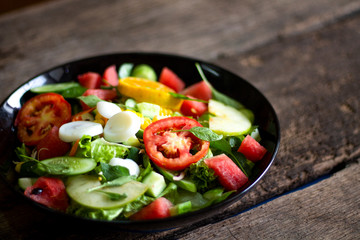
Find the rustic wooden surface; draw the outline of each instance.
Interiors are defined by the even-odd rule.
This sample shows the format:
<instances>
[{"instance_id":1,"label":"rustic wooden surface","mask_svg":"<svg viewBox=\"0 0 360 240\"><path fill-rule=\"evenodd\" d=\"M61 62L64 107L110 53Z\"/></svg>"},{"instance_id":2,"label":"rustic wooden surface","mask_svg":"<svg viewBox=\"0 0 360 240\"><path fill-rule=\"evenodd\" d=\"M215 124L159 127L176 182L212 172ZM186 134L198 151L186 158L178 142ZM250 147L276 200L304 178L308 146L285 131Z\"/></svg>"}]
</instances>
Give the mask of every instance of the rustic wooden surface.
<instances>
[{"instance_id":1,"label":"rustic wooden surface","mask_svg":"<svg viewBox=\"0 0 360 240\"><path fill-rule=\"evenodd\" d=\"M149 51L173 53L198 58L215 63L246 78L266 95L279 115L282 133L281 147L276 161L262 181L242 199L218 215L188 227L152 233L121 232L115 229L98 229L90 230L81 226L65 225L57 219L51 218L15 195L4 183L0 181L0 239L186 239L202 239L206 238L223 239L358 239L360 235L360 170L359 166L360 150L360 31L360 1L351 0L257 1L145 1L130 1L63 0L56 1L0 16L0 79L2 84L1 101L18 86L29 78L49 68L68 61L94 55L114 52ZM325 180L306 185L319 178ZM305 185L304 189L292 191Z\"/></svg>"}]
</instances>

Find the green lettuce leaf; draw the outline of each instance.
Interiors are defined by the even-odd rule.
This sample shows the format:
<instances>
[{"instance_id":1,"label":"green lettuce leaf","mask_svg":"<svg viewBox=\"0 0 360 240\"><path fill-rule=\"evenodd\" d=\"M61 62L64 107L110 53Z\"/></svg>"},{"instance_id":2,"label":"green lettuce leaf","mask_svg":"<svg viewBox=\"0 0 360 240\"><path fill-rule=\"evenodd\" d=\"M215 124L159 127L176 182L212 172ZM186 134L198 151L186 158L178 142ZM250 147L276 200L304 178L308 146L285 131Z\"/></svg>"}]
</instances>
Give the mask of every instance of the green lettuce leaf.
<instances>
[{"instance_id":1,"label":"green lettuce leaf","mask_svg":"<svg viewBox=\"0 0 360 240\"><path fill-rule=\"evenodd\" d=\"M125 158L127 155L129 151L129 147L121 144L107 142L106 140L102 138L98 138L93 141L92 141L90 136L85 136L80 140L79 144L79 148L76 154L76 156L80 157L84 157L93 158L99 162L103 162L108 163L111 159L116 157L119 158Z\"/></svg>"}]
</instances>

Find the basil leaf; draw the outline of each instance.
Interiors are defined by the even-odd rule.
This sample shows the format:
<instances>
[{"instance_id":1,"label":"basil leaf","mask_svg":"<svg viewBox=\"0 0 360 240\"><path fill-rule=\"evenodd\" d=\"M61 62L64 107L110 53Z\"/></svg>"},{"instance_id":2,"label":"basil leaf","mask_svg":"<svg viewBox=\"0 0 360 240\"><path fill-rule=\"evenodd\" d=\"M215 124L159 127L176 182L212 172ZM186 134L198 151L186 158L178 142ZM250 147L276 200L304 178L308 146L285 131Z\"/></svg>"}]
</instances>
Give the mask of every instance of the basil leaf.
<instances>
[{"instance_id":1,"label":"basil leaf","mask_svg":"<svg viewBox=\"0 0 360 240\"><path fill-rule=\"evenodd\" d=\"M96 106L98 102L102 101L104 100L102 100L96 96L94 95L91 95L87 96L82 96L76 97L79 99L85 103L85 104L91 108Z\"/></svg>"},{"instance_id":2,"label":"basil leaf","mask_svg":"<svg viewBox=\"0 0 360 240\"><path fill-rule=\"evenodd\" d=\"M95 190L98 192L105 194L109 197L110 200L115 201L119 200L124 199L127 197L127 194L123 193L125 194L122 194L110 192L105 191L101 190Z\"/></svg>"},{"instance_id":3,"label":"basil leaf","mask_svg":"<svg viewBox=\"0 0 360 240\"><path fill-rule=\"evenodd\" d=\"M88 189L88 192L90 192L101 189L105 187L111 187L120 186L124 184L133 180L135 180L135 177L133 176L123 176L111 181L106 182L98 186Z\"/></svg>"},{"instance_id":4,"label":"basil leaf","mask_svg":"<svg viewBox=\"0 0 360 240\"><path fill-rule=\"evenodd\" d=\"M228 154L231 154L232 152L231 146L228 141L224 140L226 139L220 139L222 140L210 142L210 146L211 148L215 148L219 150Z\"/></svg>"},{"instance_id":5,"label":"basil leaf","mask_svg":"<svg viewBox=\"0 0 360 240\"><path fill-rule=\"evenodd\" d=\"M205 127L193 127L189 129L179 130L175 130L172 132L181 132L186 131L190 132L198 138L205 141L217 141L222 139L223 137L223 135L219 135L214 132L210 129Z\"/></svg>"},{"instance_id":6,"label":"basil leaf","mask_svg":"<svg viewBox=\"0 0 360 240\"><path fill-rule=\"evenodd\" d=\"M195 101L200 102L207 103L209 102L201 99L191 98L186 96L182 94L171 92L169 92L170 95L176 98L186 100Z\"/></svg>"},{"instance_id":7,"label":"basil leaf","mask_svg":"<svg viewBox=\"0 0 360 240\"><path fill-rule=\"evenodd\" d=\"M219 152L223 152L231 158L235 163L243 172L243 173L249 177L251 173L252 166L251 166L247 163L247 159L240 153L232 150L232 146L227 140L223 139L220 139L222 140L211 142L210 143L210 147L216 149L221 151Z\"/></svg>"},{"instance_id":8,"label":"basil leaf","mask_svg":"<svg viewBox=\"0 0 360 240\"><path fill-rule=\"evenodd\" d=\"M59 93L65 98L76 98L82 95L86 90L87 89L83 87L79 85L80 86L76 86L65 90Z\"/></svg>"},{"instance_id":9,"label":"basil leaf","mask_svg":"<svg viewBox=\"0 0 360 240\"><path fill-rule=\"evenodd\" d=\"M113 166L106 163L100 162L100 164L102 175L105 181L111 181L120 177L125 176L130 176L128 168L121 166Z\"/></svg>"},{"instance_id":10,"label":"basil leaf","mask_svg":"<svg viewBox=\"0 0 360 240\"><path fill-rule=\"evenodd\" d=\"M233 107L237 109L245 108L244 107L241 103L234 99L216 90L210 83L203 72L199 63L195 63L196 67L203 81L205 81L210 88L212 92L212 99L216 100L225 104Z\"/></svg>"}]
</instances>

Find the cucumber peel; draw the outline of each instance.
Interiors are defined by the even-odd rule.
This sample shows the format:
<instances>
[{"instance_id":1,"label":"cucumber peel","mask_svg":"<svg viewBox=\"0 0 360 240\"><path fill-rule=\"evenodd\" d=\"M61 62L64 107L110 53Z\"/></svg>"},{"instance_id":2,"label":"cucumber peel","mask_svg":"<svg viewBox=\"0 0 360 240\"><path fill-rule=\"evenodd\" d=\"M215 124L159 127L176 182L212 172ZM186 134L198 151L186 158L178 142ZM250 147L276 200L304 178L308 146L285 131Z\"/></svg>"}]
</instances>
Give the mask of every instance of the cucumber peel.
<instances>
[{"instance_id":1,"label":"cucumber peel","mask_svg":"<svg viewBox=\"0 0 360 240\"><path fill-rule=\"evenodd\" d=\"M81 174L86 173L94 169L97 164L95 160L91 158L83 158L63 156L61 157L57 157L44 160L40 161L37 165L37 171L42 172L46 174L53 175L63 175L68 176Z\"/></svg>"},{"instance_id":2,"label":"cucumber peel","mask_svg":"<svg viewBox=\"0 0 360 240\"><path fill-rule=\"evenodd\" d=\"M31 88L30 91L34 93L39 93L56 92L61 92L67 90L71 88L78 87L80 86L80 84L76 82L66 82L62 83L59 83L49 84L37 87Z\"/></svg>"}]
</instances>

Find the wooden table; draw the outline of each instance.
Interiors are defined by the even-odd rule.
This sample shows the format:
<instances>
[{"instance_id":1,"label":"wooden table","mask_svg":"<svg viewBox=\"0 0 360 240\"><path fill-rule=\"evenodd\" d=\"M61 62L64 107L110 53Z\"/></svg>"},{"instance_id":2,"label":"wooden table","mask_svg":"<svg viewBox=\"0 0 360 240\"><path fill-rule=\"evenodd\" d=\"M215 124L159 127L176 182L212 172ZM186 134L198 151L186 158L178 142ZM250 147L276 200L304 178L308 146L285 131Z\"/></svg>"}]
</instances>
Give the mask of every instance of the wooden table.
<instances>
[{"instance_id":1,"label":"wooden table","mask_svg":"<svg viewBox=\"0 0 360 240\"><path fill-rule=\"evenodd\" d=\"M13 193L4 183L0 181L0 239L175 239L360 239L360 233L360 17L360 1L356 0L250 1L214 1L196 0L170 1L62 0L42 4L0 16L0 76L2 87L0 96L1 102L16 88L28 79L48 68L73 60L95 55L118 52L143 51L170 53L199 58L219 65L247 79L261 91L272 103L279 117L282 137L280 150L275 162L261 182L242 199L217 216L197 223L189 227L149 233L125 232L114 229L86 228L65 225L35 208Z\"/></svg>"}]
</instances>

